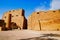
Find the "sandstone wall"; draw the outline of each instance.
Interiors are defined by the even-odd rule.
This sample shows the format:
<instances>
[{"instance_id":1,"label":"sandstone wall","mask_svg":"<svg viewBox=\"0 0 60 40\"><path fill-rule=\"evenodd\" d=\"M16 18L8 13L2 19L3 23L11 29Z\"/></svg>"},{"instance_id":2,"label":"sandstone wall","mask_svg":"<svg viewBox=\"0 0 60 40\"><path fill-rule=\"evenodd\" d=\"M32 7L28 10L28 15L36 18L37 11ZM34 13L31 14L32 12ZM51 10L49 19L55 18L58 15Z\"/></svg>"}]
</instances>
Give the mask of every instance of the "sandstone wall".
<instances>
[{"instance_id":1,"label":"sandstone wall","mask_svg":"<svg viewBox=\"0 0 60 40\"><path fill-rule=\"evenodd\" d=\"M13 22L13 23L16 23L17 26L18 26L18 28L20 28L23 29L25 27L25 28L27 27L27 24L25 24L25 26L24 26L24 22L27 23L24 13L25 11L23 9L19 9L19 10L12 10L5 13L4 14L2 18L5 21L6 24L6 28L7 26L9 27L8 25L10 22L8 23L9 20L11 20L11 24ZM8 14L11 14L11 19L9 19L9 17ZM26 21L26 22L25 21Z\"/></svg>"},{"instance_id":2,"label":"sandstone wall","mask_svg":"<svg viewBox=\"0 0 60 40\"><path fill-rule=\"evenodd\" d=\"M33 12L32 15L29 16L28 21L28 29L35 30L48 31L53 31L60 30L60 10L51 10L49 11L45 11L37 12Z\"/></svg>"}]
</instances>

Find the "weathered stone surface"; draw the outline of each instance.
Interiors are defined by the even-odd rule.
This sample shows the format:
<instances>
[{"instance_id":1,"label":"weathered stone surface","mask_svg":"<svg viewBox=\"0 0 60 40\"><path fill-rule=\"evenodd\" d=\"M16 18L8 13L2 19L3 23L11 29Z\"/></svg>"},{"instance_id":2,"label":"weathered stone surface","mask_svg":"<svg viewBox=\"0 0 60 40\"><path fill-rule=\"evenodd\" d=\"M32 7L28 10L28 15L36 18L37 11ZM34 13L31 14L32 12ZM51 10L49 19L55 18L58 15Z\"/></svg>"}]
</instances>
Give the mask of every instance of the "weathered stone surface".
<instances>
[{"instance_id":1,"label":"weathered stone surface","mask_svg":"<svg viewBox=\"0 0 60 40\"><path fill-rule=\"evenodd\" d=\"M33 12L32 15L29 16L28 21L28 29L37 30L41 30L44 31L42 30L46 31L44 30L49 31L49 30L52 31L60 30L60 10L53 10L55 11L51 10L49 11L43 12L45 11L37 12Z\"/></svg>"},{"instance_id":2,"label":"weathered stone surface","mask_svg":"<svg viewBox=\"0 0 60 40\"><path fill-rule=\"evenodd\" d=\"M18 28L24 29L23 28L25 29L27 26L28 25L23 23L27 23L26 19L24 15L24 12L26 12L22 9L19 10L12 10L5 13L4 14L2 18L5 22L6 23L6 27L9 28L9 26L10 26L12 22L17 23L15 24L19 27ZM10 13L11 16L9 16ZM11 22L11 23L10 24L10 22Z\"/></svg>"}]
</instances>

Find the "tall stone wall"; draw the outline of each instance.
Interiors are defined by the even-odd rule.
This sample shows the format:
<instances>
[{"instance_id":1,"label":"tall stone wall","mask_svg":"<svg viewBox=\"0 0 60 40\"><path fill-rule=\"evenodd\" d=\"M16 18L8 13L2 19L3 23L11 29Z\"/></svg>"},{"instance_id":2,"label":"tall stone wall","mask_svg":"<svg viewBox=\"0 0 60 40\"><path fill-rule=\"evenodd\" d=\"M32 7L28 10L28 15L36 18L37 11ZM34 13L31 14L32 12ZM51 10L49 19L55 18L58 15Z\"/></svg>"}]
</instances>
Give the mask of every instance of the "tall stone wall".
<instances>
[{"instance_id":1,"label":"tall stone wall","mask_svg":"<svg viewBox=\"0 0 60 40\"><path fill-rule=\"evenodd\" d=\"M27 27L27 24L24 25L24 22L27 23L24 13L26 12L23 9L19 9L19 10L12 10L5 13L4 14L2 18L5 21L6 24L6 27L9 25L9 22L8 21L11 20L11 23L15 23L15 25L17 25L19 29L20 28L20 29L23 29L23 28L25 29ZM8 16L8 14L11 14L11 18ZM25 22L26 21L26 22Z\"/></svg>"},{"instance_id":2,"label":"tall stone wall","mask_svg":"<svg viewBox=\"0 0 60 40\"><path fill-rule=\"evenodd\" d=\"M28 29L32 30L36 30L47 31L53 31L60 30L60 10L51 10L49 11L44 11L38 12L34 12L29 16L28 21Z\"/></svg>"}]
</instances>

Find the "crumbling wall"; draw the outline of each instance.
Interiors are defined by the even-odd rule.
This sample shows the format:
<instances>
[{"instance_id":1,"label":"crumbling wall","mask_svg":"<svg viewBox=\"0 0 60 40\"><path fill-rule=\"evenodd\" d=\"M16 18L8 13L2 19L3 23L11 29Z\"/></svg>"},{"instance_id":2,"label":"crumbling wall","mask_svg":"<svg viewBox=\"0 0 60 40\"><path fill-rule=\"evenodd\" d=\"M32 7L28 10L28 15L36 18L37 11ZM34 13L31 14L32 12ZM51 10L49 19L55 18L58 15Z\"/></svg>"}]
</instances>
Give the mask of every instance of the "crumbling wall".
<instances>
[{"instance_id":1,"label":"crumbling wall","mask_svg":"<svg viewBox=\"0 0 60 40\"><path fill-rule=\"evenodd\" d=\"M60 10L51 10L49 11L45 11L37 12L33 12L32 15L29 16L28 21L28 29L35 30L39 30L46 31L44 30L49 31L49 30L52 31L60 30Z\"/></svg>"},{"instance_id":2,"label":"crumbling wall","mask_svg":"<svg viewBox=\"0 0 60 40\"><path fill-rule=\"evenodd\" d=\"M12 10L5 13L4 14L2 18L6 23L7 24L8 24L8 21L11 20L11 24L12 22L17 23L15 24L19 27L17 28L23 29L23 27L27 27L27 25L24 25L24 21L26 24L25 20L26 20L24 13L26 12L22 9L18 9L20 10ZM11 19L7 19L9 20L6 19L9 18L8 14L11 14ZM9 25L5 25L7 26Z\"/></svg>"},{"instance_id":3,"label":"crumbling wall","mask_svg":"<svg viewBox=\"0 0 60 40\"><path fill-rule=\"evenodd\" d=\"M4 20L1 20L0 18L0 31L4 30L6 25L5 24Z\"/></svg>"}]
</instances>

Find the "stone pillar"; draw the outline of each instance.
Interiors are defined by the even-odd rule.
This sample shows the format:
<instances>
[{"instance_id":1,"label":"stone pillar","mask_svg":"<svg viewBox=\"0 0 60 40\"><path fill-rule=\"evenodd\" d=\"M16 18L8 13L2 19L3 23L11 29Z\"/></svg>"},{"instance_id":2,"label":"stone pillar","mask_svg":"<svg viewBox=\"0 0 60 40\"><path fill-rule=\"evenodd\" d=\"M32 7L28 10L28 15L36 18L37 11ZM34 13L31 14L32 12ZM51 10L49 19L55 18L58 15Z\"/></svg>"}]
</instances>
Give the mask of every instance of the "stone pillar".
<instances>
[{"instance_id":1,"label":"stone pillar","mask_svg":"<svg viewBox=\"0 0 60 40\"><path fill-rule=\"evenodd\" d=\"M6 22L7 20L6 27L8 29L10 29L11 21L11 14L8 14L7 18Z\"/></svg>"}]
</instances>

